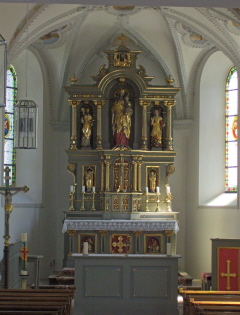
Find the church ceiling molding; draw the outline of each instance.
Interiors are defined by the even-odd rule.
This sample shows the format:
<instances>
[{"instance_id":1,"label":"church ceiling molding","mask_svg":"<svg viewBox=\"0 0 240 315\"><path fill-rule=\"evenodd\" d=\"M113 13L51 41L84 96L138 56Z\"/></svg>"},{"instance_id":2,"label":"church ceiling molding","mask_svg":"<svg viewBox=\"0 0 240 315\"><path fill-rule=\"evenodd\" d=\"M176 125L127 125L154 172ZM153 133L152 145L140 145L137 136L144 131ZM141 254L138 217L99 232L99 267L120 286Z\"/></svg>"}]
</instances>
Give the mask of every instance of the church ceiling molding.
<instances>
[{"instance_id":1,"label":"church ceiling molding","mask_svg":"<svg viewBox=\"0 0 240 315\"><path fill-rule=\"evenodd\" d=\"M175 54L177 59L178 73L181 89L180 93L178 94L178 100L177 104L174 108L174 114L176 118L179 118L188 117L188 110L186 98L186 83L187 81L186 76L184 59L182 53L182 49L175 31L175 20L170 19L166 17L165 18L166 22L168 25L172 37L175 50ZM181 99L180 101L179 99L180 97Z\"/></svg>"},{"instance_id":2,"label":"church ceiling molding","mask_svg":"<svg viewBox=\"0 0 240 315\"><path fill-rule=\"evenodd\" d=\"M227 56L231 59L233 63L238 63L239 50L240 48L236 42L229 34L225 26L223 26L217 21L216 17L212 15L211 9L203 8L193 8L197 11L203 15L208 21L211 28L205 24L195 19L190 16L176 10L168 8L165 12L166 15L187 26L197 33L202 34L202 36L211 42L211 44L215 46ZM236 49L232 49L233 46Z\"/></svg>"}]
</instances>

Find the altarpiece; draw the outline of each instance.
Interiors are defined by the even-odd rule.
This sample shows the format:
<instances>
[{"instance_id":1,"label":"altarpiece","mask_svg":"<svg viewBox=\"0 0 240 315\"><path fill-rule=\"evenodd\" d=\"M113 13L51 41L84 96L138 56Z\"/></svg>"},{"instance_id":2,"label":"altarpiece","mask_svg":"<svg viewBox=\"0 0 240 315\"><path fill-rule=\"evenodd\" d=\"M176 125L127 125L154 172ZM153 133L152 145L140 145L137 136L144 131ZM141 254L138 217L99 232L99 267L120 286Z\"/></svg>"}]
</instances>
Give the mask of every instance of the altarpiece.
<instances>
[{"instance_id":1,"label":"altarpiece","mask_svg":"<svg viewBox=\"0 0 240 315\"><path fill-rule=\"evenodd\" d=\"M73 183L70 194L70 207L65 212L63 232L65 232L65 249L64 265L68 266L72 265L71 253L83 253L83 242L88 241L88 252L96 254L176 254L176 234L178 230L177 215L171 207L172 196L168 182L169 176L175 172L174 161L176 153L173 148L172 112L176 102L175 98L180 89L173 86L174 81L170 75L166 79L166 86L155 86L150 84L153 77L148 76L145 69L142 65L137 65L137 59L141 51L131 50L125 44L127 38L123 35L119 37L120 45L114 50L104 50L109 64L101 66L97 75L91 77L96 82L91 85L78 85L78 78L74 75L71 79L71 85L64 88L68 92L71 117L70 146L67 151L68 163L67 169L73 177Z\"/></svg>"}]
</instances>

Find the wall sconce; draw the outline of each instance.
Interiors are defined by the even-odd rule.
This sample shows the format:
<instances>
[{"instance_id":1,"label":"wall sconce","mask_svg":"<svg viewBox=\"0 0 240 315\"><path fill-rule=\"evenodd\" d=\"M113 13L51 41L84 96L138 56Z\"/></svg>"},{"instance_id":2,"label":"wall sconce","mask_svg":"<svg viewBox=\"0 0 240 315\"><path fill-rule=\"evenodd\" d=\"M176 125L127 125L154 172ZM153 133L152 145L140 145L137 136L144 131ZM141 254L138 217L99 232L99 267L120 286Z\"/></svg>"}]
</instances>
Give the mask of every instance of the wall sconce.
<instances>
[{"instance_id":1,"label":"wall sconce","mask_svg":"<svg viewBox=\"0 0 240 315\"><path fill-rule=\"evenodd\" d=\"M4 38L0 34L0 107L5 107L6 105L6 77L7 53L7 44Z\"/></svg>"},{"instance_id":2,"label":"wall sconce","mask_svg":"<svg viewBox=\"0 0 240 315\"><path fill-rule=\"evenodd\" d=\"M22 149L35 149L37 146L37 106L35 102L31 100L20 100L14 107L14 147Z\"/></svg>"}]
</instances>

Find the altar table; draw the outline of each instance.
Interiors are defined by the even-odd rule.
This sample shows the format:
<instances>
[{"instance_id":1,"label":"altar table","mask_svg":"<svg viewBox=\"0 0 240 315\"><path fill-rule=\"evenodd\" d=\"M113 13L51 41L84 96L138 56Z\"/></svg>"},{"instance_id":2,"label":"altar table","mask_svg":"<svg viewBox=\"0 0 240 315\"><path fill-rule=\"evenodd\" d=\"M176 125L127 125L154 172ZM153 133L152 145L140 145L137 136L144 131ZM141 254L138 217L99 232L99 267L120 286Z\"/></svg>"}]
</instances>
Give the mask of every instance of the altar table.
<instances>
[{"instance_id":1,"label":"altar table","mask_svg":"<svg viewBox=\"0 0 240 315\"><path fill-rule=\"evenodd\" d=\"M168 256L166 255L154 255L132 254L127 255L117 254L91 254L87 255L79 254L73 254L75 261L75 279L76 291L73 315L131 315L135 314L142 315L175 315L179 314L178 309L177 297L178 293L178 261L179 255Z\"/></svg>"}]
</instances>

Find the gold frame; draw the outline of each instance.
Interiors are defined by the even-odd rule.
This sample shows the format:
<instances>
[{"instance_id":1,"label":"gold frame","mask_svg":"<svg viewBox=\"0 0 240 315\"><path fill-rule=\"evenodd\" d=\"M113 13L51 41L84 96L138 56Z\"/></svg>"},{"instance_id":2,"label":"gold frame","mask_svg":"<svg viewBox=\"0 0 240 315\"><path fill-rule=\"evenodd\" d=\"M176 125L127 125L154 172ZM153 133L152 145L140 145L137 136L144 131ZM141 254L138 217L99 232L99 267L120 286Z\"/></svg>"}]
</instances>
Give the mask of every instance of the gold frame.
<instances>
[{"instance_id":1,"label":"gold frame","mask_svg":"<svg viewBox=\"0 0 240 315\"><path fill-rule=\"evenodd\" d=\"M81 248L81 243L83 238L86 237L94 237L94 247L93 252L90 252L90 254L92 253L96 254L97 252L97 234L95 233L78 233L78 253L82 253Z\"/></svg>"},{"instance_id":2,"label":"gold frame","mask_svg":"<svg viewBox=\"0 0 240 315\"><path fill-rule=\"evenodd\" d=\"M155 255L153 254L158 255L162 254L163 246L163 234L144 234L144 254ZM159 252L148 252L147 249L147 243L148 239L150 239L151 238L157 238L159 242L160 248L159 247Z\"/></svg>"}]
</instances>

